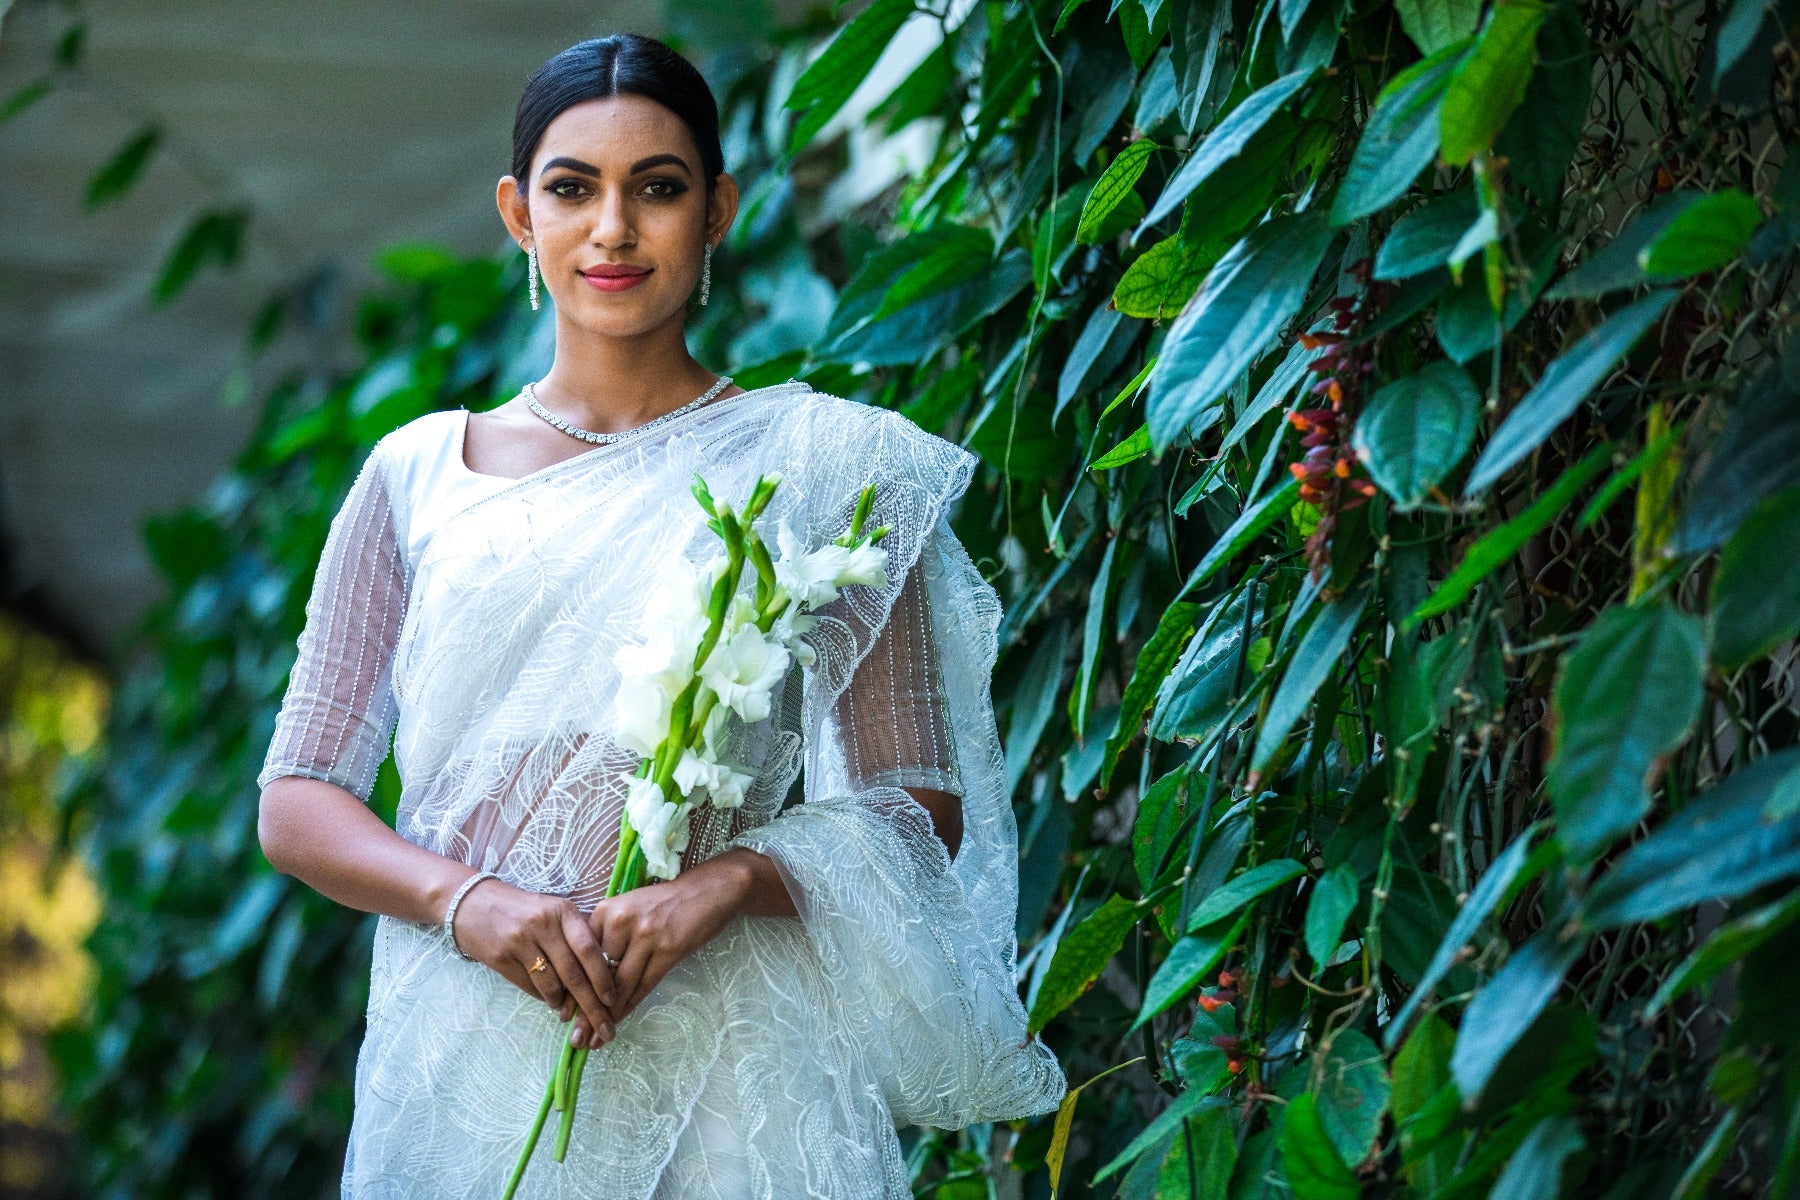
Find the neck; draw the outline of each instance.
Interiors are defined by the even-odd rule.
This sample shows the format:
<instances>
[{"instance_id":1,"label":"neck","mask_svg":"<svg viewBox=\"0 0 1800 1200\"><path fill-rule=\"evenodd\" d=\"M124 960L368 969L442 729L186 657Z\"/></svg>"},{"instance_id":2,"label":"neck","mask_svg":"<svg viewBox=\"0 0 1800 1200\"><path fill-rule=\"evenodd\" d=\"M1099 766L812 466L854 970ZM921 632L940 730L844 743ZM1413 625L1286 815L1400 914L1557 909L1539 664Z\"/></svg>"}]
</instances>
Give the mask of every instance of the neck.
<instances>
[{"instance_id":1,"label":"neck","mask_svg":"<svg viewBox=\"0 0 1800 1200\"><path fill-rule=\"evenodd\" d=\"M719 376L698 363L688 351L683 324L678 314L662 326L631 337L604 337L573 326L559 314L555 355L551 369L535 387L540 402L577 426L602 433L632 428L691 401L709 389Z\"/></svg>"}]
</instances>

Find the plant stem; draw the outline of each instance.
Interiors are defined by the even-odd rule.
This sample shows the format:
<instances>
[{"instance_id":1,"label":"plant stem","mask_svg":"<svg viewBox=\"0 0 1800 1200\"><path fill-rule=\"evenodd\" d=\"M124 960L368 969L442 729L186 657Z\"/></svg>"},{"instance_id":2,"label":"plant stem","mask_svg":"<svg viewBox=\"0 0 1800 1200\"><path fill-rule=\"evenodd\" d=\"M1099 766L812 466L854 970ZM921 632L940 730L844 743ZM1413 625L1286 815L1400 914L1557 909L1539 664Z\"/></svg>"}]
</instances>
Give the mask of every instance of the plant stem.
<instances>
[{"instance_id":1,"label":"plant stem","mask_svg":"<svg viewBox=\"0 0 1800 1200\"><path fill-rule=\"evenodd\" d=\"M555 1070L546 1082L545 1092L521 1153L503 1192L501 1200L512 1200L540 1136L554 1097Z\"/></svg>"}]
</instances>

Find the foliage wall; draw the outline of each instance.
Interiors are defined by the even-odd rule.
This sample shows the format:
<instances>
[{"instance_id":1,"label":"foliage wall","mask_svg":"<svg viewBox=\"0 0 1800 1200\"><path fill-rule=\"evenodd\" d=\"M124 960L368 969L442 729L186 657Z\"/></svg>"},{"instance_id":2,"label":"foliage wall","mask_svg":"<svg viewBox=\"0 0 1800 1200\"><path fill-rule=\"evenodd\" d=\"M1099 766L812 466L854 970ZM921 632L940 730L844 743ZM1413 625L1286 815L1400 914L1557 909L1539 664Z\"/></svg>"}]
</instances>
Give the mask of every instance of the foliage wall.
<instances>
[{"instance_id":1,"label":"foliage wall","mask_svg":"<svg viewBox=\"0 0 1800 1200\"><path fill-rule=\"evenodd\" d=\"M745 205L693 327L696 354L751 386L788 377L902 411L985 461L957 528L1006 603L996 690L1022 834L1021 983L1033 1020L1080 1086L1057 1116L958 1133L907 1131L922 1196L1317 1197L1788 1195L1800 1182L1800 975L1800 751L1800 359L1793 280L1800 214L1793 4L1435 0L996 0L946 9L883 0L776 36L752 7L674 13L719 94ZM382 432L432 407L489 404L544 367L548 326L523 313L521 265L398 247L383 262L394 286L361 306L355 373L296 375L270 394L259 435L204 504L154 524L149 543L174 589L116 703L110 760L70 794L107 895L95 1011L59 1048L97 1195L295 1197L332 1191L366 984L368 923L270 872L255 848L256 773L326 525L360 455ZM925 29L934 48L848 137L830 122L884 54ZM923 167L854 210L840 198L893 132L925 147Z\"/></svg>"}]
</instances>

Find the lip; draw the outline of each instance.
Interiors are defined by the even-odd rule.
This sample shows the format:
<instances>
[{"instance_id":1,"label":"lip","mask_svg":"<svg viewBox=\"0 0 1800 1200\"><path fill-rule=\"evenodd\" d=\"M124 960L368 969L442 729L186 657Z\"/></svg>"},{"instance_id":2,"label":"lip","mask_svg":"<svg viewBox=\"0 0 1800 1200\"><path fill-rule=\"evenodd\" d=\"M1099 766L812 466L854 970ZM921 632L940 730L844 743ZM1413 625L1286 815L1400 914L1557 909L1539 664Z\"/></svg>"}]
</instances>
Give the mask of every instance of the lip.
<instances>
[{"instance_id":1,"label":"lip","mask_svg":"<svg viewBox=\"0 0 1800 1200\"><path fill-rule=\"evenodd\" d=\"M579 272L589 284L599 290L613 292L626 290L644 281L652 272L653 268L632 266L624 264L602 264Z\"/></svg>"}]
</instances>

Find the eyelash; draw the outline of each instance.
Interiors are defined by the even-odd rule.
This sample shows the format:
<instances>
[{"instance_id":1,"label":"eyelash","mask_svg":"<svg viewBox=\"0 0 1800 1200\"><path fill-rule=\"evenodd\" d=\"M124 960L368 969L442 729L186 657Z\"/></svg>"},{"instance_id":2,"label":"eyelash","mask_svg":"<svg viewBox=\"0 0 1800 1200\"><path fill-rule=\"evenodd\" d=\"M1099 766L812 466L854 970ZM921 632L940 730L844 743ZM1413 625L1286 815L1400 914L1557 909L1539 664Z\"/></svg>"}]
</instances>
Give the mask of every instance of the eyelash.
<instances>
[{"instance_id":1,"label":"eyelash","mask_svg":"<svg viewBox=\"0 0 1800 1200\"><path fill-rule=\"evenodd\" d=\"M657 177L646 181L645 187L660 184L667 185L675 190L662 193L650 193L651 198L661 200L673 200L687 191L686 185L679 180L668 177ZM550 183L545 187L545 191L564 199L576 198L568 192L561 190L566 184L572 184L581 189L586 190L580 182L572 178L564 178Z\"/></svg>"}]
</instances>

